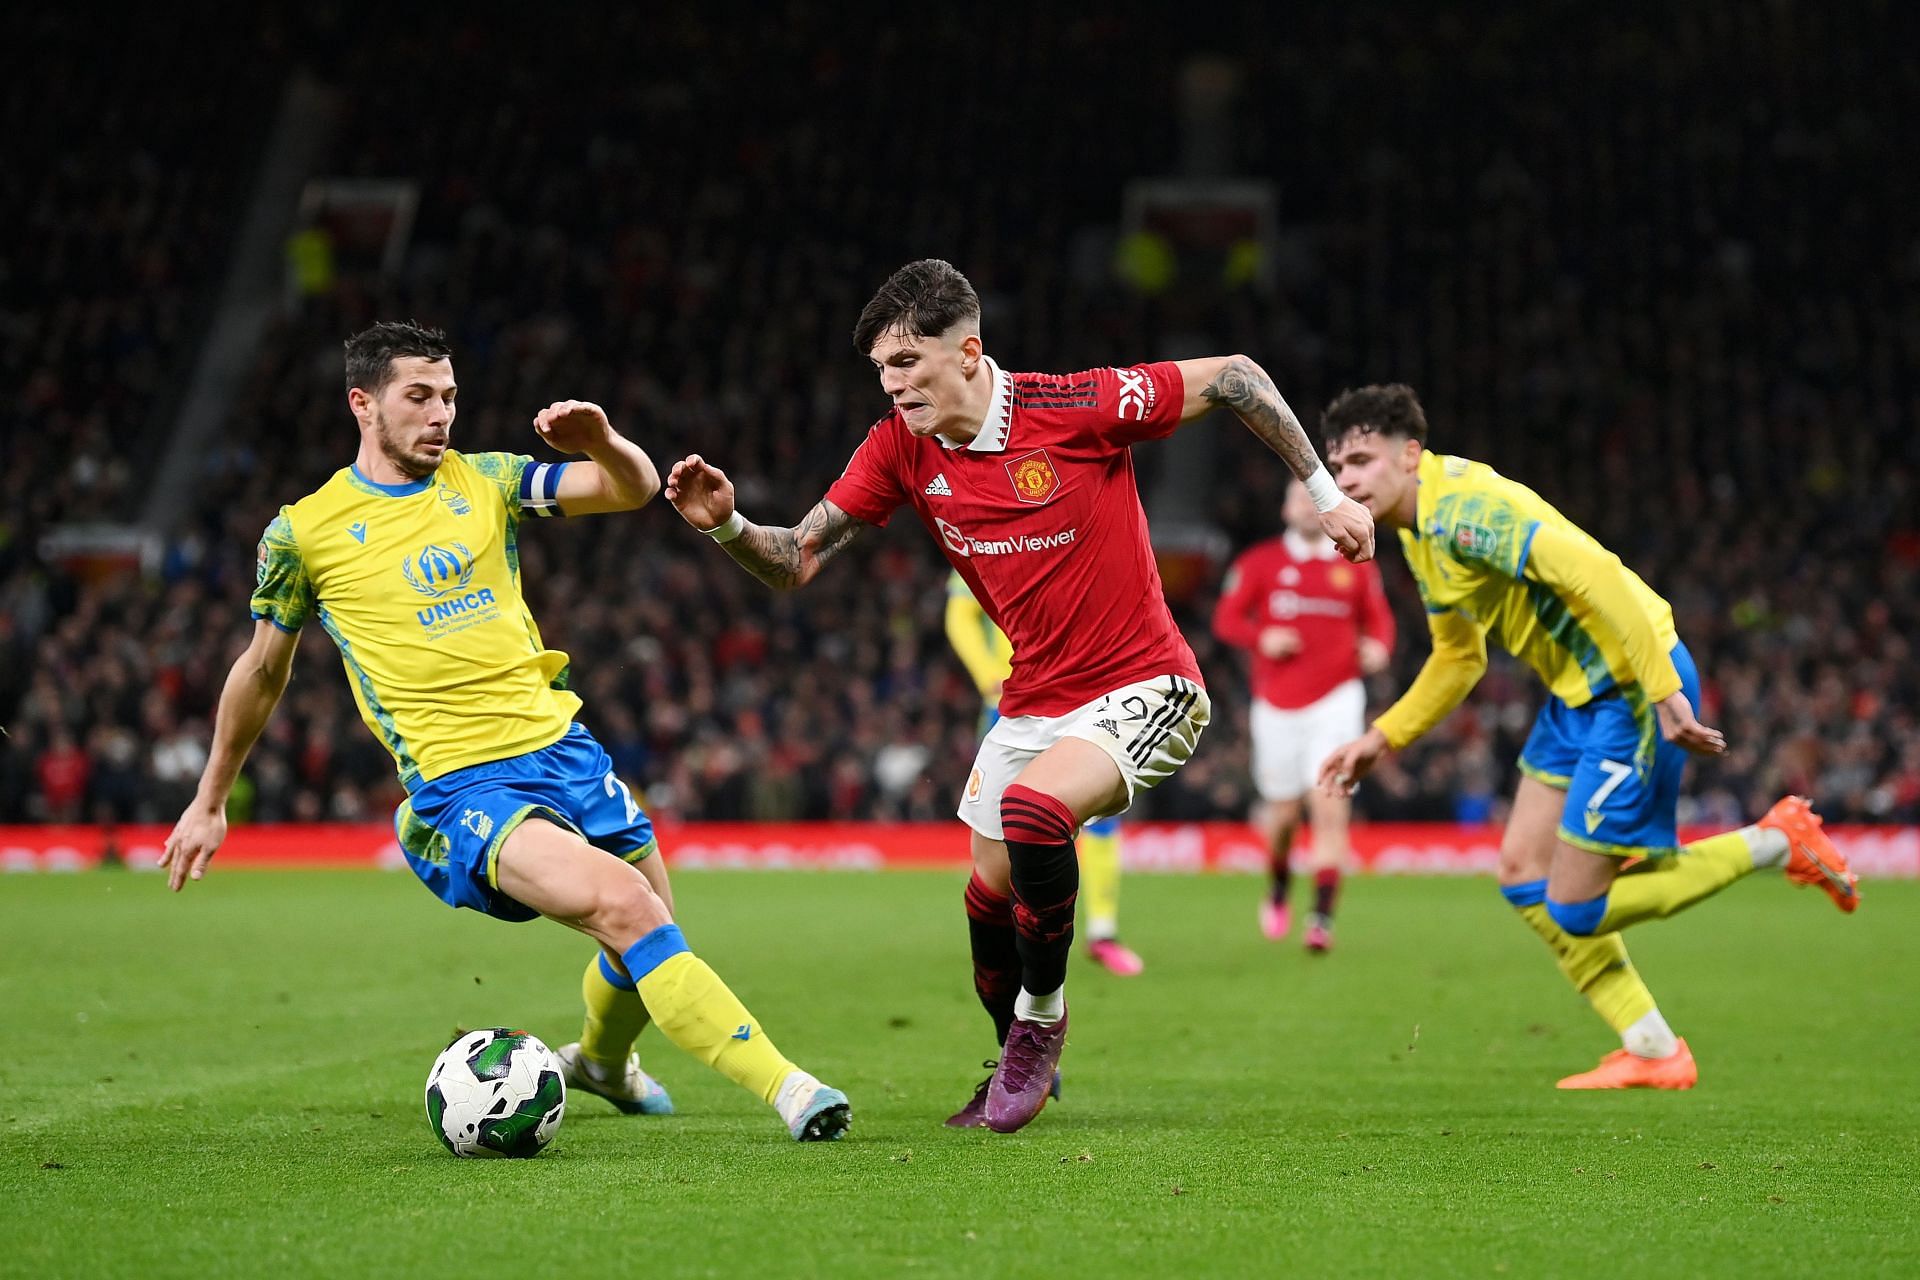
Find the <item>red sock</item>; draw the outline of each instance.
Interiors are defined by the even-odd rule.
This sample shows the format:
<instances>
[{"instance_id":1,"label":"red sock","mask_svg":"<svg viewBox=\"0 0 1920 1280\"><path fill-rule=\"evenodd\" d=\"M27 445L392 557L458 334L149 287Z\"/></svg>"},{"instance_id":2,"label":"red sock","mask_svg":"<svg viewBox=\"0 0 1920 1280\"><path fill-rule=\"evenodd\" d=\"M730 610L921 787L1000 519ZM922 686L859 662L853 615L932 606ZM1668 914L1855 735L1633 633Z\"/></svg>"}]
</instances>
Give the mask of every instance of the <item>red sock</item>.
<instances>
[{"instance_id":1,"label":"red sock","mask_svg":"<svg viewBox=\"0 0 1920 1280\"><path fill-rule=\"evenodd\" d=\"M1057 798L1016 783L1007 788L1002 798L1002 824L1010 856L1016 937L1022 964L1022 985L1034 995L1047 995L1063 986L1072 941L1079 872L1074 840L1077 824L1071 811Z\"/></svg>"},{"instance_id":2,"label":"red sock","mask_svg":"<svg viewBox=\"0 0 1920 1280\"><path fill-rule=\"evenodd\" d=\"M1318 870L1315 876L1315 902L1314 913L1326 920L1331 920L1342 874L1338 868L1329 867Z\"/></svg>"},{"instance_id":3,"label":"red sock","mask_svg":"<svg viewBox=\"0 0 1920 1280\"><path fill-rule=\"evenodd\" d=\"M976 995L994 1023L997 1043L1005 1043L1020 986L1021 964L1015 934L1012 899L989 888L975 872L965 890Z\"/></svg>"}]
</instances>

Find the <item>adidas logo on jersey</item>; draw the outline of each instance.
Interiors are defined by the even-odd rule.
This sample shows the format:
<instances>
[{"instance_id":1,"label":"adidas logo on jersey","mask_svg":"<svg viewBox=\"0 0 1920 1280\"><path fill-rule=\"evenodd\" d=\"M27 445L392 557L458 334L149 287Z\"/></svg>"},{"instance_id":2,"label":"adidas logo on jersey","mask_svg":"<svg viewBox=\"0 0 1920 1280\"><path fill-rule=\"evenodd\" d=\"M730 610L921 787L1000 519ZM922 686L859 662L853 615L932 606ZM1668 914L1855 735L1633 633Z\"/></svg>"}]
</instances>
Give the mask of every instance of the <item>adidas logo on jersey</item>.
<instances>
[{"instance_id":1,"label":"adidas logo on jersey","mask_svg":"<svg viewBox=\"0 0 1920 1280\"><path fill-rule=\"evenodd\" d=\"M924 493L929 496L952 496L952 491L946 478L943 473L939 473L934 478L925 488Z\"/></svg>"}]
</instances>

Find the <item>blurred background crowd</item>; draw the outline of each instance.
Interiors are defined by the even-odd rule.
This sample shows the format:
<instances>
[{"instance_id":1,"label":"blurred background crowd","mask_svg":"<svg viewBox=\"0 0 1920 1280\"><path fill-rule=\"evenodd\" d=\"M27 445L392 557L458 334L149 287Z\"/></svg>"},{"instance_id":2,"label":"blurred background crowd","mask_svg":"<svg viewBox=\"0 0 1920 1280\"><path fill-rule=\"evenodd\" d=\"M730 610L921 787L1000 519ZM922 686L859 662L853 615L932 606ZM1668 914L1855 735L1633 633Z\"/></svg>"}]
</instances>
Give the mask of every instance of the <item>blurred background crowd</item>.
<instances>
[{"instance_id":1,"label":"blurred background crowd","mask_svg":"<svg viewBox=\"0 0 1920 1280\"><path fill-rule=\"evenodd\" d=\"M1058 370L1241 350L1261 362L1308 425L1344 386L1405 380L1422 393L1437 449L1480 458L1530 485L1620 555L1673 603L1731 753L1692 772L1686 817L1722 825L1754 816L1785 790L1814 795L1831 819L1920 822L1919 513L1920 172L1896 161L1903 123L1920 117L1920 75L1901 6L1710 2L1628 20L1567 3L1468 18L1405 2L1333 7L1204 32L1128 10L1037 23L974 8L852 22L834 5L782 4L752 23L651 11L498 13L421 21L266 6L248 26L135 12L106 34L44 8L2 17L11 46L66 70L57 95L17 78L4 88L13 162L0 171L0 366L10 391L0 412L0 821L170 821L194 791L224 673L247 638L255 543L272 516L353 458L339 342L376 318L414 318L449 331L461 392L455 447L540 453L529 419L554 398L593 398L662 465L696 450L729 470L753 519L795 522L833 480L885 400L848 334L862 302L896 265L923 255L953 260L983 294L987 349L1010 368ZM910 516L860 540L804 592L773 595L659 504L633 516L539 523L521 542L526 593L550 646L569 651L585 717L655 813L686 819L949 817L976 747L978 699L942 635L945 565ZM311 177L406 180L419 200L397 264L332 253L313 226L287 225L288 285L182 495L154 492L286 83L304 74L324 86L335 117ZM1249 806L1245 664L1207 631L1226 556L1278 531L1285 467L1229 418L1211 420L1203 569L1169 574L1170 594L1208 678L1217 716L1193 764L1141 805L1143 817L1240 818ZM384 820L399 795L390 760L359 723L333 648L311 628L283 707L252 756L235 807L252 820ZM1361 793L1371 818L1497 819L1540 691L1528 674L1499 659L1465 708ZM1159 257L1121 224L1128 180L1185 171L1271 182L1276 219L1251 271ZM167 509L142 568L114 571L61 552L60 532ZM1392 668L1370 686L1376 709L1406 685L1425 653L1425 624L1393 546L1381 554L1402 637ZM1178 486L1152 444L1135 453L1152 519Z\"/></svg>"}]
</instances>

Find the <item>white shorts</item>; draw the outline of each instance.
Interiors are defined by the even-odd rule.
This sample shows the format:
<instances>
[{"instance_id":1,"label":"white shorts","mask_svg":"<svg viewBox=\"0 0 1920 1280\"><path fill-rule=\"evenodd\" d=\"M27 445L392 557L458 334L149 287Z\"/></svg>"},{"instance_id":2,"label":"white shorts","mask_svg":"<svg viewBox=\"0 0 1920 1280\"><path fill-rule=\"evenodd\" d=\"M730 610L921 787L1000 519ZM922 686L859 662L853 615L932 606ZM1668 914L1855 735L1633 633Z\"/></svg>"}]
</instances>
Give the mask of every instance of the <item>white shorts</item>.
<instances>
[{"instance_id":1,"label":"white shorts","mask_svg":"<svg viewBox=\"0 0 1920 1280\"><path fill-rule=\"evenodd\" d=\"M1114 812L1125 811L1138 791L1149 789L1173 774L1189 758L1210 718L1210 701L1204 688L1184 677L1168 675L1119 688L1071 712L1057 717L1026 716L1000 719L983 739L956 815L976 832L995 840L1004 839L1000 810L1002 796L1028 762L1063 738L1079 738L1100 747L1115 761L1125 782L1128 797Z\"/></svg>"},{"instance_id":2,"label":"white shorts","mask_svg":"<svg viewBox=\"0 0 1920 1280\"><path fill-rule=\"evenodd\" d=\"M1319 767L1335 749L1362 735L1365 710L1365 690L1360 680L1348 680L1306 707L1283 710L1256 698L1251 707L1252 772L1257 791L1266 801L1291 801L1299 798L1316 785Z\"/></svg>"}]
</instances>

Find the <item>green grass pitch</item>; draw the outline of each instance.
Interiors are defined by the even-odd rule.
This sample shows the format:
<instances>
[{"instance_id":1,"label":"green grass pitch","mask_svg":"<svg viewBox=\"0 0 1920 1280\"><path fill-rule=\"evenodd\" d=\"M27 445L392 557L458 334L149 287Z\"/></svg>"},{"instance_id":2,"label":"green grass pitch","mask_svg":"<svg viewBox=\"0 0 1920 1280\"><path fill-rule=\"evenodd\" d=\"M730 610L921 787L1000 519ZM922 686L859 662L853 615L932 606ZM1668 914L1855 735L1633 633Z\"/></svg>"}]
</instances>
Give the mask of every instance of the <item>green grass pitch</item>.
<instances>
[{"instance_id":1,"label":"green grass pitch","mask_svg":"<svg viewBox=\"0 0 1920 1280\"><path fill-rule=\"evenodd\" d=\"M641 1049L681 1109L673 1119L623 1118L592 1096L575 1095L555 1145L534 1161L459 1161L441 1150L422 1117L422 1080L456 1025L524 1025L557 1046L578 1036L578 979L589 945L550 923L509 926L443 908L405 874L217 871L176 900L155 876L110 872L0 879L0 1276L475 1275L510 1267L566 1277L816 1276L1913 1275L1920 1269L1920 1090L1915 1070L1920 884L1870 884L1862 912L1845 919L1813 892L1753 881L1630 939L1639 966L1702 1064L1693 1093L1557 1094L1555 1077L1588 1066L1614 1044L1486 881L1351 880L1336 954L1319 960L1257 936L1251 878L1138 876L1127 883L1124 922L1148 972L1119 981L1075 958L1065 1098L1018 1136L946 1131L939 1122L970 1093L989 1039L971 992L957 874L684 874L675 882L686 933L791 1056L853 1096L856 1126L844 1143L799 1146L760 1104L648 1032Z\"/></svg>"}]
</instances>

